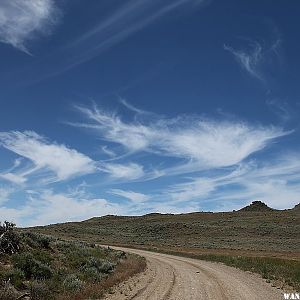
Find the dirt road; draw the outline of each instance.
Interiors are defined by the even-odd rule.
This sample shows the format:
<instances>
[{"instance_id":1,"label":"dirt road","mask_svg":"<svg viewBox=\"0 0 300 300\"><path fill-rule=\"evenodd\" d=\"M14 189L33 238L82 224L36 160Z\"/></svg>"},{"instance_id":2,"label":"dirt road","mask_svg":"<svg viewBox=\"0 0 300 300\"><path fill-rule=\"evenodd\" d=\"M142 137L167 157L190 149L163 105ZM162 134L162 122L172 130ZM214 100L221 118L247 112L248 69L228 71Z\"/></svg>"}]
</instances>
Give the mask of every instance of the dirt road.
<instances>
[{"instance_id":1,"label":"dirt road","mask_svg":"<svg viewBox=\"0 0 300 300\"><path fill-rule=\"evenodd\" d=\"M112 294L108 295L105 299L110 300L132 299L137 300L194 300L208 299L221 300L234 300L238 299L242 300L283 299L281 291L273 287L257 275L246 272L221 264L157 253L141 250L113 247L117 249L137 254L145 257L147 261L147 270L142 274L136 276L116 287Z\"/></svg>"}]
</instances>

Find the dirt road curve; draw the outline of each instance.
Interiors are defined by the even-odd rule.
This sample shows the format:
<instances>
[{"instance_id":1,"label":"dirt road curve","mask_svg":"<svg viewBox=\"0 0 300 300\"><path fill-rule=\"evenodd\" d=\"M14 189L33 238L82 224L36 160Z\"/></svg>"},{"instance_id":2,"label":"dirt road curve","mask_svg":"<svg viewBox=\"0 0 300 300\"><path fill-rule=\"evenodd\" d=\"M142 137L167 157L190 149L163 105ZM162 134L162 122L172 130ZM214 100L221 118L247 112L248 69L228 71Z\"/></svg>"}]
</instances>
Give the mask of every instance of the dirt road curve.
<instances>
[{"instance_id":1,"label":"dirt road curve","mask_svg":"<svg viewBox=\"0 0 300 300\"><path fill-rule=\"evenodd\" d=\"M157 253L140 250L113 247L117 249L141 255L145 257L147 261L147 268L146 272L132 278L126 282L115 288L112 294L108 295L105 299L110 300L132 299L137 300L199 300L203 299L226 300L234 300L238 299L242 300L283 299L281 291L273 287L258 276L221 264Z\"/></svg>"}]
</instances>

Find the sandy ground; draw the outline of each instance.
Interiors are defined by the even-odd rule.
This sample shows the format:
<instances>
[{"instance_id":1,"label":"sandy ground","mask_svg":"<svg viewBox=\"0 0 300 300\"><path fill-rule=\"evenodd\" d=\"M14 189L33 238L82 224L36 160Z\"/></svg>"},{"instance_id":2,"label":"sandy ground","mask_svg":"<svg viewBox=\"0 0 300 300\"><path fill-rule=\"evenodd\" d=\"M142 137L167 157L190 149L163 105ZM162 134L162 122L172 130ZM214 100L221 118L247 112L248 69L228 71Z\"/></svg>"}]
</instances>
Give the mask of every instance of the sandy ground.
<instances>
[{"instance_id":1,"label":"sandy ground","mask_svg":"<svg viewBox=\"0 0 300 300\"><path fill-rule=\"evenodd\" d=\"M122 300L120 299L151 300L199 300L203 299L226 300L234 300L238 299L242 300L283 299L283 292L273 287L265 281L258 275L243 271L217 263L209 262L188 258L179 257L170 255L150 252L141 250L113 247L117 249L137 254L145 257L147 261L147 268L145 272L134 277L114 288L112 292L104 298L107 300Z\"/></svg>"}]
</instances>

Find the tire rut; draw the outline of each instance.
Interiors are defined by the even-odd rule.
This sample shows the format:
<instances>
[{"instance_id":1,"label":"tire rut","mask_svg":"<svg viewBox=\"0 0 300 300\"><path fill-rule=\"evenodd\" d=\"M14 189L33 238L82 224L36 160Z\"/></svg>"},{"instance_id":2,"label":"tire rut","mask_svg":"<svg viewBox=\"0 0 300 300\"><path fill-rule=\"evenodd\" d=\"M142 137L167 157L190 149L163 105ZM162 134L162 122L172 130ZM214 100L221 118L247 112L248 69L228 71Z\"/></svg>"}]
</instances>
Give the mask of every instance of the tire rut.
<instances>
[{"instance_id":1,"label":"tire rut","mask_svg":"<svg viewBox=\"0 0 300 300\"><path fill-rule=\"evenodd\" d=\"M188 261L182 260L179 258L172 257L170 259L182 262L186 264L190 265L198 270L204 274L208 278L212 278L214 283L215 284L217 285L223 300L230 300L231 298L232 297L228 296L223 286L218 277L196 264Z\"/></svg>"}]
</instances>

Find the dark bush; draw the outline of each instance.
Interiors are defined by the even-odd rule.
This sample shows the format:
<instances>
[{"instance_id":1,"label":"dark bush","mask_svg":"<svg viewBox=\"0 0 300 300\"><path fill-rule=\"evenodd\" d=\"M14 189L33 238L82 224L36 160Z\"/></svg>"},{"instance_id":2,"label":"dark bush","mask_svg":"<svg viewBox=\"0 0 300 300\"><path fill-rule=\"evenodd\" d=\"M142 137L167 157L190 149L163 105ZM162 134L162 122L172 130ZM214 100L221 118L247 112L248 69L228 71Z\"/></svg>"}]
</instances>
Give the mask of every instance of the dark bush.
<instances>
[{"instance_id":1,"label":"dark bush","mask_svg":"<svg viewBox=\"0 0 300 300\"><path fill-rule=\"evenodd\" d=\"M115 266L113 263L105 260L96 258L94 257L90 257L87 261L84 266L84 268L95 268L99 271L98 272L107 274L108 273L112 272Z\"/></svg>"},{"instance_id":2,"label":"dark bush","mask_svg":"<svg viewBox=\"0 0 300 300\"><path fill-rule=\"evenodd\" d=\"M25 243L29 246L33 248L39 248L46 249L50 249L50 245L51 239L49 236L44 235L30 232L26 232L22 234L22 238L24 242Z\"/></svg>"},{"instance_id":3,"label":"dark bush","mask_svg":"<svg viewBox=\"0 0 300 300\"><path fill-rule=\"evenodd\" d=\"M20 248L20 238L18 234L14 231L15 224L5 221L2 224L0 221L0 252L7 254L13 254L18 252Z\"/></svg>"},{"instance_id":4,"label":"dark bush","mask_svg":"<svg viewBox=\"0 0 300 300\"><path fill-rule=\"evenodd\" d=\"M1 280L4 281L10 282L14 287L19 288L24 288L23 281L25 279L25 275L23 271L19 269L15 269L15 268L7 271L1 276Z\"/></svg>"},{"instance_id":5,"label":"dark bush","mask_svg":"<svg viewBox=\"0 0 300 300\"><path fill-rule=\"evenodd\" d=\"M26 279L47 279L51 277L53 272L49 266L34 258L34 256L30 253L24 253L17 255L13 258L14 266L19 269L23 271Z\"/></svg>"}]
</instances>

